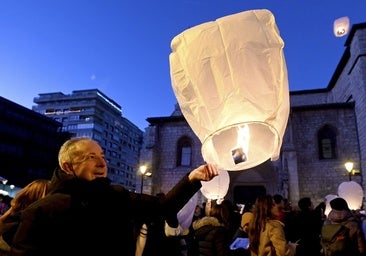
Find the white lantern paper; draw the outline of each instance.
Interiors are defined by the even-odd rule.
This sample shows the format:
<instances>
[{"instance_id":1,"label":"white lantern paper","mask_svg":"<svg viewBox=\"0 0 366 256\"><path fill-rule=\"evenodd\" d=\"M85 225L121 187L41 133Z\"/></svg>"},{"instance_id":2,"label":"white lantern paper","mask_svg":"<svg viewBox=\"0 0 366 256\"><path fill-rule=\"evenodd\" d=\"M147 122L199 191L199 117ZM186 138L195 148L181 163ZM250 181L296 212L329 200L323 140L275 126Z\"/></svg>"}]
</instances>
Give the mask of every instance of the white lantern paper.
<instances>
[{"instance_id":1,"label":"white lantern paper","mask_svg":"<svg viewBox=\"0 0 366 256\"><path fill-rule=\"evenodd\" d=\"M350 21L348 17L346 16L344 17L339 18L334 21L333 30L334 30L334 34L336 37L340 37L345 36L348 32L350 24Z\"/></svg>"},{"instance_id":2,"label":"white lantern paper","mask_svg":"<svg viewBox=\"0 0 366 256\"><path fill-rule=\"evenodd\" d=\"M186 30L174 38L171 43L172 52L170 56L170 72L173 89L183 114L190 126L202 143L202 154L205 162L217 165L221 169L230 171L247 169L258 165L269 159L274 160L278 159L279 153L289 114L289 99L287 70L283 52L284 43L281 38L273 16L270 11L264 9L247 11L223 17L211 22L204 23Z\"/></svg>"},{"instance_id":3,"label":"white lantern paper","mask_svg":"<svg viewBox=\"0 0 366 256\"><path fill-rule=\"evenodd\" d=\"M324 214L327 216L328 216L328 215L331 210L330 201L338 197L337 195L330 194L325 197L325 202L326 206Z\"/></svg>"},{"instance_id":4,"label":"white lantern paper","mask_svg":"<svg viewBox=\"0 0 366 256\"><path fill-rule=\"evenodd\" d=\"M214 177L212 180L208 181L201 181L202 186L201 189L202 194L208 199L214 200L223 199L227 193L229 187L230 179L228 172L225 170L221 170L220 172L219 170L219 175Z\"/></svg>"},{"instance_id":5,"label":"white lantern paper","mask_svg":"<svg viewBox=\"0 0 366 256\"><path fill-rule=\"evenodd\" d=\"M198 194L196 193L185 205L182 209L178 212L177 217L179 223L183 229L183 230L187 230L190 226L191 225L194 213L198 200Z\"/></svg>"},{"instance_id":6,"label":"white lantern paper","mask_svg":"<svg viewBox=\"0 0 366 256\"><path fill-rule=\"evenodd\" d=\"M362 187L357 183L353 181L349 181L347 182L343 182L339 185L338 190L338 196L341 197L347 201L348 207L352 210L358 210L362 208L362 203L364 195Z\"/></svg>"}]
</instances>

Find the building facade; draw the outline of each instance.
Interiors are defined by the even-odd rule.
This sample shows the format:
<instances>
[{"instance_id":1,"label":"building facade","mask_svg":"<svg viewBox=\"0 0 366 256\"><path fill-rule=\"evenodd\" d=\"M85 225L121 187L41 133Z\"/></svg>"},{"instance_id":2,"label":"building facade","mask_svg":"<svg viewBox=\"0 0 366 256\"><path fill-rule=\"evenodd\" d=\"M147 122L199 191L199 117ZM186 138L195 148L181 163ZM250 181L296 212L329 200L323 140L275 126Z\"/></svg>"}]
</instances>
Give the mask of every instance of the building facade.
<instances>
[{"instance_id":1,"label":"building facade","mask_svg":"<svg viewBox=\"0 0 366 256\"><path fill-rule=\"evenodd\" d=\"M2 189L12 195L14 191L26 185L35 179L43 178L50 179L54 170L58 165L57 153L60 147L65 140L69 138L70 134L61 132L62 124L4 98L0 96L0 156L1 162L0 173L2 184Z\"/></svg>"},{"instance_id":2,"label":"building facade","mask_svg":"<svg viewBox=\"0 0 366 256\"><path fill-rule=\"evenodd\" d=\"M237 203L243 203L252 202L258 194L268 193L273 194L281 194L296 204L301 197L310 197L315 204L321 202L328 194L337 195L340 183L353 179L365 190L364 176L366 153L366 93L366 23L353 25L346 41L344 53L327 87L323 89L290 92L290 113L279 159L273 162L267 161L260 165L247 170L229 172L230 178L230 186L226 197ZM171 116L165 117L153 117L147 118L149 125L145 131L145 142L142 149L141 162L149 163L153 173L148 189L149 194L166 193L180 178L192 169L204 162L201 155L201 143L191 129L177 106ZM355 164L351 175L345 170L345 161L351 161Z\"/></svg>"},{"instance_id":3,"label":"building facade","mask_svg":"<svg viewBox=\"0 0 366 256\"><path fill-rule=\"evenodd\" d=\"M142 143L143 133L138 127L122 116L121 106L97 89L90 89L88 90L76 90L67 95L60 92L50 93L42 93L33 100L37 105L32 107L33 110L52 119L62 123L62 130L71 134L72 137L78 137L85 136L90 137L99 142L105 153L106 159L108 162L108 177L115 183L121 184L131 191L136 191L136 173L139 160L139 155Z\"/></svg>"}]
</instances>

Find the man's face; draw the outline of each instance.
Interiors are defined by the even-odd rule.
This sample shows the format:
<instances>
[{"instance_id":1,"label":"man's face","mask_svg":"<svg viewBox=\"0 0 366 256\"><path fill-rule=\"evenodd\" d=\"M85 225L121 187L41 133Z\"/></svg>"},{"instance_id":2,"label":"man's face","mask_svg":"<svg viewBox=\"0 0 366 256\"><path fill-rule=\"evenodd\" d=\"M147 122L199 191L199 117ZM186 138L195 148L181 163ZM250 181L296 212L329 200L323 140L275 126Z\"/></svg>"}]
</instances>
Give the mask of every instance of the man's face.
<instances>
[{"instance_id":1,"label":"man's face","mask_svg":"<svg viewBox=\"0 0 366 256\"><path fill-rule=\"evenodd\" d=\"M107 165L104 154L102 149L96 142L92 141L81 141L78 146L78 151L83 152L80 156L73 159L72 167L73 169L74 175L80 178L88 180L93 180L99 177L107 177Z\"/></svg>"}]
</instances>

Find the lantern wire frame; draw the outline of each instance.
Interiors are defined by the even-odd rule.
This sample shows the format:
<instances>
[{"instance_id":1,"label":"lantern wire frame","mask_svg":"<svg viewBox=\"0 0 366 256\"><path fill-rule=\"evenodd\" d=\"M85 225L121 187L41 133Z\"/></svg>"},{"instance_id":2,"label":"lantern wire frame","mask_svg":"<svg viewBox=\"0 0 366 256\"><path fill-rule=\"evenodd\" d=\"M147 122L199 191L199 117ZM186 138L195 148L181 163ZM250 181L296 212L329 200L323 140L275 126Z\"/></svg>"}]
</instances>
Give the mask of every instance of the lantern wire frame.
<instances>
[{"instance_id":1,"label":"lantern wire frame","mask_svg":"<svg viewBox=\"0 0 366 256\"><path fill-rule=\"evenodd\" d=\"M252 122L244 122L227 126L211 134L204 140L201 151L204 158L207 162L219 163L219 168L231 171L236 171L248 169L256 166L270 159L275 160L277 159L272 159L274 150L281 143L280 136L276 128L265 122L254 121ZM244 160L238 162L231 154L238 146L238 135L237 128L247 124L249 129L250 137L248 140L248 149Z\"/></svg>"}]
</instances>

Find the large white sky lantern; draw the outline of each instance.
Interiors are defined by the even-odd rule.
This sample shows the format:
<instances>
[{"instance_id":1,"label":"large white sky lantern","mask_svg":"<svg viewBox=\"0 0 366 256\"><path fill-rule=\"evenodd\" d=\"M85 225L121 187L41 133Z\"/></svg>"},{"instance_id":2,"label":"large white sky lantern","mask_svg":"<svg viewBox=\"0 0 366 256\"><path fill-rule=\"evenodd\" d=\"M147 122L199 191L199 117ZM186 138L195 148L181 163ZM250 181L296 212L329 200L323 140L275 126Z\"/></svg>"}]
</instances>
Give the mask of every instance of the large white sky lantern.
<instances>
[{"instance_id":1,"label":"large white sky lantern","mask_svg":"<svg viewBox=\"0 0 366 256\"><path fill-rule=\"evenodd\" d=\"M357 210L361 209L364 195L362 187L356 182L352 181L347 181L349 182L343 182L339 185L338 190L338 196L341 197L347 201L348 207L352 210Z\"/></svg>"},{"instance_id":2,"label":"large white sky lantern","mask_svg":"<svg viewBox=\"0 0 366 256\"><path fill-rule=\"evenodd\" d=\"M182 112L190 126L202 143L202 154L205 161L217 165L220 169L232 171L247 169L258 165L269 159L274 160L278 159L279 153L289 114L289 97L287 71L283 50L284 43L280 36L274 17L270 11L264 9L247 11L223 17L211 22L204 23L186 30L174 37L171 43L172 52L170 56L170 71L172 86Z\"/></svg>"},{"instance_id":3,"label":"large white sky lantern","mask_svg":"<svg viewBox=\"0 0 366 256\"><path fill-rule=\"evenodd\" d=\"M224 199L227 193L229 186L230 182L230 178L228 172L225 170L221 170L218 176L215 176L212 180L208 181L201 181L202 186L200 190L201 190L202 194L208 199L215 200L220 199Z\"/></svg>"},{"instance_id":4,"label":"large white sky lantern","mask_svg":"<svg viewBox=\"0 0 366 256\"><path fill-rule=\"evenodd\" d=\"M349 30L350 25L350 21L348 17L346 16L339 18L334 21L333 29L334 31L334 35L337 37L341 37L347 35L347 34Z\"/></svg>"}]
</instances>

